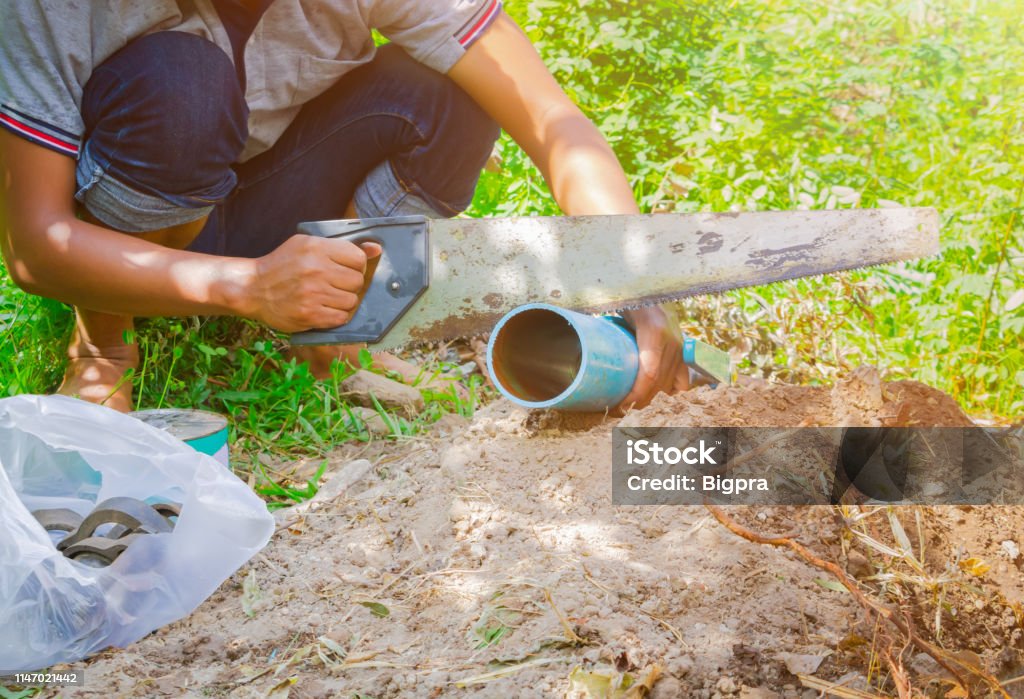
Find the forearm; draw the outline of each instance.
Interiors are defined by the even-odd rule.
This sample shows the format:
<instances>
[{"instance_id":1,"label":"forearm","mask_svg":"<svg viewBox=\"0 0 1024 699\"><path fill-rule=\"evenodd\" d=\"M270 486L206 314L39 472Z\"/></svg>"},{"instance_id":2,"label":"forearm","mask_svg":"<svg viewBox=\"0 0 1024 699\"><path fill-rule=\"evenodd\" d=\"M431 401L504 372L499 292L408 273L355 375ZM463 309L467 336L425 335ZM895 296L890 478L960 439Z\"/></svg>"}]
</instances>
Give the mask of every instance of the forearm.
<instances>
[{"instance_id":1,"label":"forearm","mask_svg":"<svg viewBox=\"0 0 1024 699\"><path fill-rule=\"evenodd\" d=\"M246 305L246 288L254 272L254 261L231 258L221 258L167 248L64 215L43 215L27 221L12 215L3 239L3 255L12 278L27 291L97 311L139 316L249 314Z\"/></svg>"},{"instance_id":2,"label":"forearm","mask_svg":"<svg viewBox=\"0 0 1024 699\"><path fill-rule=\"evenodd\" d=\"M629 214L639 212L632 190L615 154L599 130L574 106L565 106L548 113L546 120L544 147L532 156L542 171L561 210L569 215Z\"/></svg>"},{"instance_id":3,"label":"forearm","mask_svg":"<svg viewBox=\"0 0 1024 699\"><path fill-rule=\"evenodd\" d=\"M138 316L202 314L229 314L248 315L246 285L255 269L253 261L224 259L194 254L164 246L77 219L73 213L74 161L0 130L0 210L7 215L0 217L0 249L12 280L27 291L97 311Z\"/></svg>"},{"instance_id":4,"label":"forearm","mask_svg":"<svg viewBox=\"0 0 1024 699\"><path fill-rule=\"evenodd\" d=\"M634 213L638 211L630 186L611 148L598 130L560 88L521 29L506 15L502 14L449 73L450 77L496 120L526 152L542 172L563 212L570 215Z\"/></svg>"}]
</instances>

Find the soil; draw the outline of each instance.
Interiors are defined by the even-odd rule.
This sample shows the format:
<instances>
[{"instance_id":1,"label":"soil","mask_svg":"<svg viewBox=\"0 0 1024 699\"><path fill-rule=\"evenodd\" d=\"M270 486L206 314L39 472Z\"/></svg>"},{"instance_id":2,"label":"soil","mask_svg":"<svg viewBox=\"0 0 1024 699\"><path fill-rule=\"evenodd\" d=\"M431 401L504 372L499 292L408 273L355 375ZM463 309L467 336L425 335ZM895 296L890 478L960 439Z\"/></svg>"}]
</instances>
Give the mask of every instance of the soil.
<instances>
[{"instance_id":1,"label":"soil","mask_svg":"<svg viewBox=\"0 0 1024 699\"><path fill-rule=\"evenodd\" d=\"M677 397L663 397L623 418L527 412L500 400L482 409L470 423L448 418L434 434L378 450L340 450L334 465L339 470L357 455L374 463L369 474L334 500L280 516L281 525L271 544L190 616L126 648L107 650L84 664L88 684L63 696L396 697L588 697L583 688L624 676L653 680L653 697L812 697L794 671L867 691L873 632L851 595L836 589L829 576L783 550L753 544L728 532L702 507L613 507L610 500L611 427L616 426L971 425L952 398L916 382L881 383L875 371L863 368L833 388L765 385L696 390ZM949 577L938 589L908 583L899 589L921 597L901 600L920 626L952 651L972 652L1001 679L1024 674L1024 586L1021 575L1024 507L897 507L909 538L925 543L925 572ZM861 578L877 572L878 553L850 539L832 507L735 507L730 514L753 530L792 537ZM909 649L904 658L916 686L948 691L936 664ZM882 507L869 521L886 542L887 512ZM945 595L936 617L935 589ZM991 567L963 565L971 557Z\"/></svg>"}]
</instances>

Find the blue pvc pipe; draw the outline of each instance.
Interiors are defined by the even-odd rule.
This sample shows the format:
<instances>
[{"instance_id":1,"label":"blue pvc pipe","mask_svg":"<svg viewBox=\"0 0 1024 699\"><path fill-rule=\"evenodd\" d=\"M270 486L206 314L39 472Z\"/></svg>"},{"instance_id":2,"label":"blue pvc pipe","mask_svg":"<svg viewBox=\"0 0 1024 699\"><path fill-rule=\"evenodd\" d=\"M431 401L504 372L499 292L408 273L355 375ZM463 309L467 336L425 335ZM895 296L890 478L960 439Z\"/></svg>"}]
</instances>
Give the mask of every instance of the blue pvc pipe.
<instances>
[{"instance_id":1,"label":"blue pvc pipe","mask_svg":"<svg viewBox=\"0 0 1024 699\"><path fill-rule=\"evenodd\" d=\"M519 306L500 319L491 335L487 350L488 370L498 390L511 401L524 407L584 411L602 411L621 402L632 388L639 370L638 346L633 335L617 318L596 317L541 303Z\"/></svg>"}]
</instances>

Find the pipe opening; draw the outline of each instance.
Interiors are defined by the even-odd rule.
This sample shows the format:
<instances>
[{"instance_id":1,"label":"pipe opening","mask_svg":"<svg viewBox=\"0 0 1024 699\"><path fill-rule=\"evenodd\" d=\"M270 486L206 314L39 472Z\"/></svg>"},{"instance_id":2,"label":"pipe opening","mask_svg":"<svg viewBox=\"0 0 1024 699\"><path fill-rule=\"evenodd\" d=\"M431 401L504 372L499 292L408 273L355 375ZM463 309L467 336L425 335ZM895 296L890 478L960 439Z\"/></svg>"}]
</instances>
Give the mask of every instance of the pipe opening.
<instances>
[{"instance_id":1,"label":"pipe opening","mask_svg":"<svg viewBox=\"0 0 1024 699\"><path fill-rule=\"evenodd\" d=\"M493 343L491 359L496 381L509 393L521 400L531 402L543 402L556 398L570 388L580 371L583 349L579 335L567 319L558 313L547 309L529 309L509 318L498 331Z\"/></svg>"}]
</instances>

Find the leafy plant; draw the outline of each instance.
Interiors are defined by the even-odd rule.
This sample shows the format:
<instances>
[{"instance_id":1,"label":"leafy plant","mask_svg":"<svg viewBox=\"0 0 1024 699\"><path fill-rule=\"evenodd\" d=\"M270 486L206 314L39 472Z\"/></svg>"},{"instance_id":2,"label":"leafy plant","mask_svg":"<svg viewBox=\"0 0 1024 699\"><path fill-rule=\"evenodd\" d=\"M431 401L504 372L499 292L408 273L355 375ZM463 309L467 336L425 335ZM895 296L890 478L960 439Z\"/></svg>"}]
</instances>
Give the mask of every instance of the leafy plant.
<instances>
[{"instance_id":1,"label":"leafy plant","mask_svg":"<svg viewBox=\"0 0 1024 699\"><path fill-rule=\"evenodd\" d=\"M1024 410L1024 296L1024 250L1021 217L1024 81L1018 68L1024 56L1024 24L1015 3L1004 0L918 4L864 0L839 6L819 0L802 3L647 2L510 0L505 7L524 27L563 86L602 129L617 152L644 210L678 212L934 205L941 212L943 249L938 257L907 264L776 285L683 303L688 331L732 349L746 371L791 382L827 381L856 364L876 363L892 377L915 378L950 392L971 412L1014 415ZM500 144L501 173L484 173L473 215L520 215L557 213L539 173L507 137Z\"/></svg>"},{"instance_id":2,"label":"leafy plant","mask_svg":"<svg viewBox=\"0 0 1024 699\"><path fill-rule=\"evenodd\" d=\"M496 645L508 634L514 629L511 625L516 613L501 603L503 592L495 592L483 609L480 616L470 630L470 640L474 645L474 650L481 650Z\"/></svg>"},{"instance_id":3,"label":"leafy plant","mask_svg":"<svg viewBox=\"0 0 1024 699\"><path fill-rule=\"evenodd\" d=\"M280 509L311 498L319 491L318 483L326 469L328 462L324 461L302 489L294 486L289 487L268 476L263 466L257 462L257 467L261 480L255 487L256 492L268 499L268 509L273 510Z\"/></svg>"},{"instance_id":4,"label":"leafy plant","mask_svg":"<svg viewBox=\"0 0 1024 699\"><path fill-rule=\"evenodd\" d=\"M37 687L33 687L17 690L9 689L3 686L0 686L0 699L30 699L41 693L41 689Z\"/></svg>"}]
</instances>

